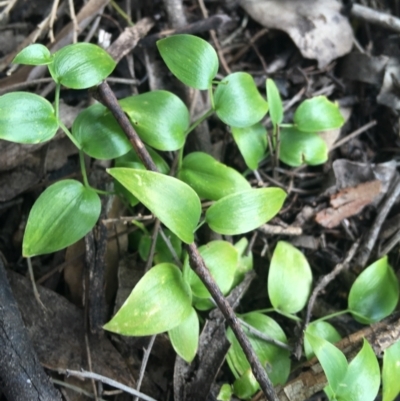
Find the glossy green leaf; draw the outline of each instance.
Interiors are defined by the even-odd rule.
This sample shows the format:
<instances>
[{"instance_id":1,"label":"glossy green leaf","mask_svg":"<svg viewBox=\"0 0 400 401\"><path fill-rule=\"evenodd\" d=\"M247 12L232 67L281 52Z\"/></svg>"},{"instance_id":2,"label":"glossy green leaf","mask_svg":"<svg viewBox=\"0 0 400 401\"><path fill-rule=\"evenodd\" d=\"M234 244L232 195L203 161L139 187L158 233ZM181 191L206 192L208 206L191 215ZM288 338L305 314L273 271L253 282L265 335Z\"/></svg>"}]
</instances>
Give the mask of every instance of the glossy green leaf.
<instances>
[{"instance_id":1,"label":"glossy green leaf","mask_svg":"<svg viewBox=\"0 0 400 401\"><path fill-rule=\"evenodd\" d=\"M351 287L348 300L348 306L350 310L358 313L353 315L354 319L364 324L370 324L381 320L391 314L398 303L399 295L399 284L392 267L388 264L387 255L366 268L358 277Z\"/></svg>"},{"instance_id":2,"label":"glossy green leaf","mask_svg":"<svg viewBox=\"0 0 400 401\"><path fill-rule=\"evenodd\" d=\"M132 146L118 123L108 109L101 104L97 103L83 110L74 121L72 128L72 133L82 148L82 150L90 156L97 159L113 159L122 156L131 150Z\"/></svg>"},{"instance_id":3,"label":"glossy green leaf","mask_svg":"<svg viewBox=\"0 0 400 401\"><path fill-rule=\"evenodd\" d=\"M363 347L357 355L350 363L345 376L336 390L335 393L338 400L365 401L374 401L378 393L380 385L380 370L378 361L370 344L364 339Z\"/></svg>"},{"instance_id":4,"label":"glossy green leaf","mask_svg":"<svg viewBox=\"0 0 400 401\"><path fill-rule=\"evenodd\" d=\"M227 166L219 162L211 156L202 152L192 152L183 159L182 167L178 174L178 178L192 187L200 197L206 199L217 200L231 194L243 191L251 188L247 180L238 172L234 169Z\"/></svg>"},{"instance_id":5,"label":"glossy green leaf","mask_svg":"<svg viewBox=\"0 0 400 401\"><path fill-rule=\"evenodd\" d=\"M264 126L260 123L257 123L249 127L239 128L235 127L231 127L233 137L248 167L252 170L256 170L258 167L258 163L265 158L267 146L267 132Z\"/></svg>"},{"instance_id":6,"label":"glossy green leaf","mask_svg":"<svg viewBox=\"0 0 400 401\"><path fill-rule=\"evenodd\" d=\"M253 374L251 369L248 369L241 377L235 380L233 387L233 393L238 397L245 400L251 398L253 394L254 394L258 391L260 387L256 379Z\"/></svg>"},{"instance_id":7,"label":"glossy green leaf","mask_svg":"<svg viewBox=\"0 0 400 401\"><path fill-rule=\"evenodd\" d=\"M18 143L33 144L45 142L52 138L56 134L58 127L58 123L54 113L53 106L45 99L37 95L25 92L14 92L0 96L0 139Z\"/></svg>"},{"instance_id":8,"label":"glossy green leaf","mask_svg":"<svg viewBox=\"0 0 400 401\"><path fill-rule=\"evenodd\" d=\"M185 34L181 34L158 40L157 45L161 56L171 72L181 81L188 86L199 89L204 90L209 88L218 71L219 64L216 52L212 46L204 40L195 36Z\"/></svg>"},{"instance_id":9,"label":"glossy green leaf","mask_svg":"<svg viewBox=\"0 0 400 401\"><path fill-rule=\"evenodd\" d=\"M232 286L238 263L238 253L234 246L226 241L216 240L200 247L199 248L199 252L215 281L224 295L228 293ZM199 298L211 298L211 295L195 272L190 268L188 256L186 257L184 265L184 279L190 284L193 294L194 295Z\"/></svg>"},{"instance_id":10,"label":"glossy green leaf","mask_svg":"<svg viewBox=\"0 0 400 401\"><path fill-rule=\"evenodd\" d=\"M348 364L344 354L332 344L326 340L315 336L308 332L306 332L305 337L310 345L314 353L317 357L326 375L329 385L334 393L335 393L340 386L346 375Z\"/></svg>"},{"instance_id":11,"label":"glossy green leaf","mask_svg":"<svg viewBox=\"0 0 400 401\"><path fill-rule=\"evenodd\" d=\"M186 319L182 321L179 325L175 327L168 332L170 340L172 344L174 349L178 355L188 363L190 363L194 358L197 352L199 339L199 320L196 311L191 307L191 312Z\"/></svg>"},{"instance_id":12,"label":"glossy green leaf","mask_svg":"<svg viewBox=\"0 0 400 401\"><path fill-rule=\"evenodd\" d=\"M192 311L191 302L191 294L190 287L184 282L181 271L175 265L164 263L155 266L147 272L134 288L132 292L116 314L104 327L104 329L119 334L129 336L141 336L152 335L168 331L178 326L188 318Z\"/></svg>"},{"instance_id":13,"label":"glossy green leaf","mask_svg":"<svg viewBox=\"0 0 400 401\"><path fill-rule=\"evenodd\" d=\"M239 259L237 269L235 275L233 286L234 287L242 281L246 273L253 269L253 253L247 249L248 247L248 241L246 237L242 237L239 241L234 244L235 249L238 251Z\"/></svg>"},{"instance_id":14,"label":"glossy green leaf","mask_svg":"<svg viewBox=\"0 0 400 401\"><path fill-rule=\"evenodd\" d=\"M306 332L311 334L315 336L326 340L333 344L341 340L341 337L337 330L329 323L324 321L316 321L308 325ZM306 337L304 343L305 354L308 360L315 356L311 346Z\"/></svg>"},{"instance_id":15,"label":"glossy green leaf","mask_svg":"<svg viewBox=\"0 0 400 401\"><path fill-rule=\"evenodd\" d=\"M219 401L230 401L232 396L232 388L230 384L226 383L222 385L216 399Z\"/></svg>"},{"instance_id":16,"label":"glossy green leaf","mask_svg":"<svg viewBox=\"0 0 400 401\"><path fill-rule=\"evenodd\" d=\"M279 156L280 160L292 167L297 167L303 164L314 165L324 164L328 159L328 149L325 142L317 133L309 132L302 132L293 127L281 128L280 133L280 151Z\"/></svg>"},{"instance_id":17,"label":"glossy green leaf","mask_svg":"<svg viewBox=\"0 0 400 401\"><path fill-rule=\"evenodd\" d=\"M290 314L296 313L303 309L306 304L311 291L312 281L312 272L307 260L302 252L289 243L283 241L279 241L274 251L269 269L268 280L268 292L271 303L276 310Z\"/></svg>"},{"instance_id":18,"label":"glossy green leaf","mask_svg":"<svg viewBox=\"0 0 400 401\"><path fill-rule=\"evenodd\" d=\"M194 232L197 226L201 212L201 206L200 201L196 193L186 184L175 178L154 172L135 169L123 168L113 168L107 170L109 174L119 181L126 188L174 233L179 238L186 243L192 243L194 239Z\"/></svg>"},{"instance_id":19,"label":"glossy green leaf","mask_svg":"<svg viewBox=\"0 0 400 401\"><path fill-rule=\"evenodd\" d=\"M188 110L182 100L175 95L167 91L159 90L125 98L119 101L122 108L127 114L134 128L143 141L156 149L164 151L170 151L180 149L183 145L185 141L185 135L190 123Z\"/></svg>"},{"instance_id":20,"label":"glossy green leaf","mask_svg":"<svg viewBox=\"0 0 400 401\"><path fill-rule=\"evenodd\" d=\"M52 57L50 52L47 47L41 44L31 44L19 52L13 61L14 64L35 65L44 65L48 64L52 62Z\"/></svg>"},{"instance_id":21,"label":"glossy green leaf","mask_svg":"<svg viewBox=\"0 0 400 401\"><path fill-rule=\"evenodd\" d=\"M274 217L280 210L285 200L286 196L285 192L279 188L262 188L258 189L252 189L224 197L213 204L206 212L206 220L212 230L218 233L228 235L236 235L245 233L254 230Z\"/></svg>"},{"instance_id":22,"label":"glossy green leaf","mask_svg":"<svg viewBox=\"0 0 400 401\"><path fill-rule=\"evenodd\" d=\"M85 89L96 85L109 76L116 66L116 62L112 58L104 49L96 45L88 43L76 43L64 47L56 52L53 56L53 62L48 65L49 70L52 77L56 82L66 87L74 89Z\"/></svg>"},{"instance_id":23,"label":"glossy green leaf","mask_svg":"<svg viewBox=\"0 0 400 401\"><path fill-rule=\"evenodd\" d=\"M268 100L270 117L273 124L278 125L282 123L283 117L283 107L282 102L279 91L275 83L272 79L268 78L266 82L267 100Z\"/></svg>"},{"instance_id":24,"label":"glossy green leaf","mask_svg":"<svg viewBox=\"0 0 400 401\"><path fill-rule=\"evenodd\" d=\"M382 384L383 392L382 390L383 401L392 401L399 395L400 391L400 379L399 381L400 373L400 339L384 351L382 373Z\"/></svg>"},{"instance_id":25,"label":"glossy green leaf","mask_svg":"<svg viewBox=\"0 0 400 401\"><path fill-rule=\"evenodd\" d=\"M338 104L331 102L324 96L318 96L308 99L302 102L295 112L293 119L298 129L305 132L315 132L328 130L341 127L344 123L344 119L340 112Z\"/></svg>"},{"instance_id":26,"label":"glossy green leaf","mask_svg":"<svg viewBox=\"0 0 400 401\"><path fill-rule=\"evenodd\" d=\"M243 328L252 346L262 365L266 367L267 372L270 379L274 385L286 383L290 370L290 352L266 342L257 337L252 334L248 334L244 325ZM252 312L241 316L241 319L261 332L276 340L287 343L287 339L285 334L279 325L272 318L257 312ZM227 359L229 366L236 377L244 375L251 367L230 327L227 331L227 338L232 345L228 352Z\"/></svg>"},{"instance_id":27,"label":"glossy green leaf","mask_svg":"<svg viewBox=\"0 0 400 401\"><path fill-rule=\"evenodd\" d=\"M259 92L251 75L244 72L237 72L227 76L219 83L214 95L215 110L219 118L226 124L235 127L246 127L254 125L264 117L268 110L268 105Z\"/></svg>"},{"instance_id":28,"label":"glossy green leaf","mask_svg":"<svg viewBox=\"0 0 400 401\"><path fill-rule=\"evenodd\" d=\"M84 187L80 182L73 180L63 180L52 185L43 192L36 201L30 212L23 240L23 253L24 257L28 257L55 252L72 244L84 237L95 225L99 217L101 209L101 205L100 198L94 190Z\"/></svg>"}]
</instances>

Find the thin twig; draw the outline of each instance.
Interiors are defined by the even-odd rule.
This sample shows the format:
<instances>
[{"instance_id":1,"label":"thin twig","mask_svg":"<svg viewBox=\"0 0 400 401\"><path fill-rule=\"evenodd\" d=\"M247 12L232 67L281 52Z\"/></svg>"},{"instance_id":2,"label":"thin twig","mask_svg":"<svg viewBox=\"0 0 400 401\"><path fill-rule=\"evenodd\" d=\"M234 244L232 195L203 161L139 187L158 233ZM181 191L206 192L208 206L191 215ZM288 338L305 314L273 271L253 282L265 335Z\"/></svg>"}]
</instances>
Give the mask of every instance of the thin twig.
<instances>
[{"instance_id":1,"label":"thin twig","mask_svg":"<svg viewBox=\"0 0 400 401\"><path fill-rule=\"evenodd\" d=\"M351 15L356 18L361 19L372 24L378 25L391 30L398 32L400 32L400 19L393 16L389 14L381 12L365 6L358 4L353 4L351 11Z\"/></svg>"},{"instance_id":2,"label":"thin twig","mask_svg":"<svg viewBox=\"0 0 400 401\"><path fill-rule=\"evenodd\" d=\"M70 14L71 20L73 24L73 38L72 43L77 43L78 38L79 26L76 16L73 0L69 0L69 4Z\"/></svg>"},{"instance_id":3,"label":"thin twig","mask_svg":"<svg viewBox=\"0 0 400 401\"><path fill-rule=\"evenodd\" d=\"M141 366L139 374L139 378L138 378L136 387L137 391L139 391L143 380L147 365L148 361L150 355L157 335L154 335L150 337L149 343L146 349L143 357ZM136 396L134 401L138 401L138 396L137 398Z\"/></svg>"},{"instance_id":4,"label":"thin twig","mask_svg":"<svg viewBox=\"0 0 400 401\"><path fill-rule=\"evenodd\" d=\"M377 120L373 120L368 123L353 132L335 143L329 150L330 152L346 143L350 140L361 134L371 128L377 124Z\"/></svg>"}]
</instances>

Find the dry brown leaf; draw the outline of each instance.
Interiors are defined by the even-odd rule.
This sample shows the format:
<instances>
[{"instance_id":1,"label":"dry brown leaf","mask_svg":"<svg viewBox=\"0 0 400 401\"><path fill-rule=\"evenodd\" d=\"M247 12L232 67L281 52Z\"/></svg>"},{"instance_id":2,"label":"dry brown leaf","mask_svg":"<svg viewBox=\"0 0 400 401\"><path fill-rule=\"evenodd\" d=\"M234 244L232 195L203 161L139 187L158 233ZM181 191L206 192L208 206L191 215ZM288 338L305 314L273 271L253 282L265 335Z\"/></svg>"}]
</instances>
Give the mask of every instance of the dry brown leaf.
<instances>
[{"instance_id":1,"label":"dry brown leaf","mask_svg":"<svg viewBox=\"0 0 400 401\"><path fill-rule=\"evenodd\" d=\"M330 203L332 207L323 210L318 212L315 219L321 225L327 228L332 228L338 226L343 219L356 215L367 205L371 203L380 192L382 186L379 180L372 181L360 184L355 187L351 187L345 188L336 194L331 196Z\"/></svg>"},{"instance_id":2,"label":"dry brown leaf","mask_svg":"<svg viewBox=\"0 0 400 401\"><path fill-rule=\"evenodd\" d=\"M350 52L353 42L353 32L349 21L341 12L341 3L335 0L240 0L240 4L252 18L267 28L279 29L288 33L305 58L317 59L319 67L323 68L333 60Z\"/></svg>"}]
</instances>

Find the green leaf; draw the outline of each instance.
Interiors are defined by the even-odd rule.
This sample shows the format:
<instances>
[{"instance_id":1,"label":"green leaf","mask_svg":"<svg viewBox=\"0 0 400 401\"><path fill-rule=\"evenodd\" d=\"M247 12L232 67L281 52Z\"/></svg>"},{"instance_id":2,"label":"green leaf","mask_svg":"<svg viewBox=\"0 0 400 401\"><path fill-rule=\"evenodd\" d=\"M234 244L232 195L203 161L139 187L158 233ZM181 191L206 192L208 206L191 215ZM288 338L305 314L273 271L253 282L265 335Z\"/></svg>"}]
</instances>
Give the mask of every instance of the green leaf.
<instances>
[{"instance_id":1,"label":"green leaf","mask_svg":"<svg viewBox=\"0 0 400 401\"><path fill-rule=\"evenodd\" d=\"M219 401L230 401L232 396L232 388L230 384L226 383L222 385L216 399Z\"/></svg>"},{"instance_id":2,"label":"green leaf","mask_svg":"<svg viewBox=\"0 0 400 401\"><path fill-rule=\"evenodd\" d=\"M399 340L384 351L382 373L383 401L393 401L397 396L400 392L400 383L399 379L400 375L400 340Z\"/></svg>"},{"instance_id":3,"label":"green leaf","mask_svg":"<svg viewBox=\"0 0 400 401\"><path fill-rule=\"evenodd\" d=\"M310 323L306 329L306 332L311 334L315 336L326 340L333 344L341 340L341 336L337 331L330 323L323 321L318 321ZM308 360L315 356L311 346L306 337L304 340L304 347L306 356Z\"/></svg>"},{"instance_id":4,"label":"green leaf","mask_svg":"<svg viewBox=\"0 0 400 401\"><path fill-rule=\"evenodd\" d=\"M234 287L242 281L244 277L247 272L253 269L253 253L250 251L248 251L248 240L243 236L238 242L233 245L238 252L239 256L239 261L235 275L234 282L232 287Z\"/></svg>"},{"instance_id":5,"label":"green leaf","mask_svg":"<svg viewBox=\"0 0 400 401\"><path fill-rule=\"evenodd\" d=\"M215 303L211 298L199 298L194 295L193 296L193 301L192 305L194 306L196 310L203 311L207 311L216 307Z\"/></svg>"},{"instance_id":6,"label":"green leaf","mask_svg":"<svg viewBox=\"0 0 400 401\"><path fill-rule=\"evenodd\" d=\"M53 56L53 62L48 65L49 70L52 77L57 83L69 88L76 89L84 89L89 88L98 84L108 76L109 76L117 64L108 53L100 47L96 45L88 43L76 43L64 47L56 52Z\"/></svg>"},{"instance_id":7,"label":"green leaf","mask_svg":"<svg viewBox=\"0 0 400 401\"><path fill-rule=\"evenodd\" d=\"M143 336L152 335L168 331L178 326L188 318L192 311L191 302L191 294L190 287L184 282L181 271L175 265L164 263L155 266L147 272L135 287L125 302L114 317L104 326L104 329L119 334L129 336Z\"/></svg>"},{"instance_id":8,"label":"green leaf","mask_svg":"<svg viewBox=\"0 0 400 401\"><path fill-rule=\"evenodd\" d=\"M241 377L235 380L233 387L233 393L241 399L249 399L258 391L260 387L258 383L253 374L251 369L248 369Z\"/></svg>"},{"instance_id":9,"label":"green leaf","mask_svg":"<svg viewBox=\"0 0 400 401\"><path fill-rule=\"evenodd\" d=\"M313 98L303 101L296 110L293 118L298 130L306 132L315 132L333 129L341 127L344 123L344 119L340 112L338 104L331 102L324 96L317 96Z\"/></svg>"},{"instance_id":10,"label":"green leaf","mask_svg":"<svg viewBox=\"0 0 400 401\"><path fill-rule=\"evenodd\" d=\"M279 188L262 188L258 189L252 189L224 197L213 204L206 212L206 220L212 230L218 233L228 235L236 235L245 233L254 230L271 219L278 213L282 206L286 197L285 192Z\"/></svg>"},{"instance_id":11,"label":"green leaf","mask_svg":"<svg viewBox=\"0 0 400 401\"><path fill-rule=\"evenodd\" d=\"M157 45L161 56L171 72L181 81L188 86L199 89L204 90L209 88L218 71L219 64L216 52L212 46L204 40L195 36L185 34L181 34L158 40Z\"/></svg>"},{"instance_id":12,"label":"green leaf","mask_svg":"<svg viewBox=\"0 0 400 401\"><path fill-rule=\"evenodd\" d=\"M199 252L215 281L224 295L228 293L232 286L238 262L238 253L234 246L226 241L216 240L217 241L212 241L203 246L199 247ZM186 257L183 270L185 280L190 284L193 294L194 295L199 298L211 298L211 295L195 272L190 268L188 256Z\"/></svg>"},{"instance_id":13,"label":"green leaf","mask_svg":"<svg viewBox=\"0 0 400 401\"><path fill-rule=\"evenodd\" d=\"M80 182L73 180L63 180L52 185L43 192L36 201L31 210L28 219L23 241L23 253L24 257L28 257L55 252L72 244L84 237L95 225L99 217L101 209L101 203L99 197L95 191L89 188L85 188Z\"/></svg>"},{"instance_id":14,"label":"green leaf","mask_svg":"<svg viewBox=\"0 0 400 401\"><path fill-rule=\"evenodd\" d=\"M37 65L44 65L48 64L52 62L52 57L50 51L44 45L40 44L31 44L19 52L13 61L14 64Z\"/></svg>"},{"instance_id":15,"label":"green leaf","mask_svg":"<svg viewBox=\"0 0 400 401\"><path fill-rule=\"evenodd\" d=\"M45 142L52 138L56 134L58 127L58 123L54 113L53 106L45 99L37 95L25 92L14 92L0 96L0 139L18 143L33 144Z\"/></svg>"},{"instance_id":16,"label":"green leaf","mask_svg":"<svg viewBox=\"0 0 400 401\"><path fill-rule=\"evenodd\" d=\"M392 268L389 264L386 255L368 267L361 273L353 284L350 291L348 301L348 306L351 311L357 313L353 315L354 319L364 324L370 324L381 320L391 314L398 303L399 295L399 284L395 274Z\"/></svg>"},{"instance_id":17,"label":"green leaf","mask_svg":"<svg viewBox=\"0 0 400 401\"><path fill-rule=\"evenodd\" d=\"M264 117L268 110L268 105L259 92L251 75L244 72L237 72L227 76L219 83L214 95L215 106L215 110L219 118L226 124L235 127L246 127L254 125Z\"/></svg>"},{"instance_id":18,"label":"green leaf","mask_svg":"<svg viewBox=\"0 0 400 401\"><path fill-rule=\"evenodd\" d=\"M168 332L170 340L172 344L174 349L178 355L188 363L190 363L194 358L197 352L199 339L199 320L196 311L191 307L191 312L186 319L177 326L172 329Z\"/></svg>"},{"instance_id":19,"label":"green leaf","mask_svg":"<svg viewBox=\"0 0 400 401\"><path fill-rule=\"evenodd\" d=\"M254 350L262 365L266 366L269 378L274 385L285 383L290 372L290 352L266 342L257 337L249 333L243 325L243 328ZM264 334L276 340L287 343L287 339L285 334L281 328L272 318L257 312L252 312L241 316L242 320ZM244 354L242 349L233 333L230 327L227 331L227 338L232 345L228 352L227 358L229 366L234 374L239 377L246 373L250 366Z\"/></svg>"},{"instance_id":20,"label":"green leaf","mask_svg":"<svg viewBox=\"0 0 400 401\"><path fill-rule=\"evenodd\" d=\"M350 363L347 370L346 375L336 390L336 396L338 400L365 401L374 401L378 393L380 385L380 373L379 364L372 348L368 342L364 339L362 350L357 355Z\"/></svg>"},{"instance_id":21,"label":"green leaf","mask_svg":"<svg viewBox=\"0 0 400 401\"><path fill-rule=\"evenodd\" d=\"M292 167L297 167L303 164L314 165L324 164L328 159L328 149L325 142L317 133L300 131L294 127L289 127L287 128L281 128L280 135L280 151L279 156L280 160Z\"/></svg>"},{"instance_id":22,"label":"green leaf","mask_svg":"<svg viewBox=\"0 0 400 401\"><path fill-rule=\"evenodd\" d=\"M347 360L342 352L332 344L326 340L315 336L308 332L305 332L305 336L313 351L317 357L326 375L329 385L334 393L336 393L345 377L348 366Z\"/></svg>"},{"instance_id":23,"label":"green leaf","mask_svg":"<svg viewBox=\"0 0 400 401\"><path fill-rule=\"evenodd\" d=\"M186 184L175 178L151 171L145 171L136 169L122 168L112 168L107 170L111 176L116 179L126 188L174 233L179 238L186 243L192 243L194 239L194 233L200 217L201 211L201 206L200 201L196 193Z\"/></svg>"},{"instance_id":24,"label":"green leaf","mask_svg":"<svg viewBox=\"0 0 400 401\"><path fill-rule=\"evenodd\" d=\"M271 303L276 310L284 313L291 314L296 313L303 309L307 302L311 290L312 280L312 273L308 262L303 253L292 245L283 241L279 241L272 256L268 277L268 292Z\"/></svg>"},{"instance_id":25,"label":"green leaf","mask_svg":"<svg viewBox=\"0 0 400 401\"><path fill-rule=\"evenodd\" d=\"M82 148L82 150L90 156L97 159L113 159L122 156L131 150L132 146L118 123L108 109L101 104L97 103L83 110L74 121L72 128L72 133Z\"/></svg>"},{"instance_id":26,"label":"green leaf","mask_svg":"<svg viewBox=\"0 0 400 401\"><path fill-rule=\"evenodd\" d=\"M258 163L265 158L267 146L267 132L264 126L260 123L257 123L249 127L239 128L235 127L231 127L233 137L248 167L252 170L256 170L258 167Z\"/></svg>"},{"instance_id":27,"label":"green leaf","mask_svg":"<svg viewBox=\"0 0 400 401\"><path fill-rule=\"evenodd\" d=\"M170 92L159 90L125 98L119 101L122 108L127 114L133 126L142 140L149 145L159 150L166 151L170 151L179 149L184 145L186 132L189 127L189 113L187 108L180 98Z\"/></svg>"},{"instance_id":28,"label":"green leaf","mask_svg":"<svg viewBox=\"0 0 400 401\"><path fill-rule=\"evenodd\" d=\"M273 124L278 125L282 123L283 117L283 107L282 102L279 91L274 81L268 78L266 82L267 100L268 100L270 117Z\"/></svg>"},{"instance_id":29,"label":"green leaf","mask_svg":"<svg viewBox=\"0 0 400 401\"><path fill-rule=\"evenodd\" d=\"M211 156L202 152L192 152L183 159L182 167L178 174L178 178L192 187L200 197L206 199L217 200L231 194L243 191L251 188L247 180L239 173L234 169L227 166L219 162Z\"/></svg>"}]
</instances>

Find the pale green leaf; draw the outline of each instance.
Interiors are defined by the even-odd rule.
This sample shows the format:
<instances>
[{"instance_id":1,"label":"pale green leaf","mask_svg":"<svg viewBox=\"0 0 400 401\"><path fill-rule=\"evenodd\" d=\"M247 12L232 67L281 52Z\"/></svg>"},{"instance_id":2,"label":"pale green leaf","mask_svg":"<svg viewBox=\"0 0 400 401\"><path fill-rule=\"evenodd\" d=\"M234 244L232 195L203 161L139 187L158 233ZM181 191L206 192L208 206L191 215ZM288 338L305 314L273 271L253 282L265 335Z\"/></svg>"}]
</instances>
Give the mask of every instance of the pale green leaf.
<instances>
[{"instance_id":1,"label":"pale green leaf","mask_svg":"<svg viewBox=\"0 0 400 401\"><path fill-rule=\"evenodd\" d=\"M273 124L278 125L282 123L283 117L283 107L282 102L279 91L275 83L272 79L268 78L266 82L267 100L268 100L270 117Z\"/></svg>"},{"instance_id":2,"label":"pale green leaf","mask_svg":"<svg viewBox=\"0 0 400 401\"><path fill-rule=\"evenodd\" d=\"M400 379L399 381L400 373L400 340L396 340L398 341L392 345L384 351L382 373L383 401L392 401L399 395L400 391Z\"/></svg>"},{"instance_id":3,"label":"pale green leaf","mask_svg":"<svg viewBox=\"0 0 400 401\"><path fill-rule=\"evenodd\" d=\"M17 54L13 61L14 64L35 65L44 65L48 64L52 62L52 57L50 52L47 47L41 44L35 43L37 44L32 44L26 47Z\"/></svg>"},{"instance_id":4,"label":"pale green leaf","mask_svg":"<svg viewBox=\"0 0 400 401\"><path fill-rule=\"evenodd\" d=\"M307 325L306 332L311 334L315 336L326 340L333 344L341 340L341 337L337 330L329 323L324 321L317 321ZM308 360L314 357L314 353L308 340L305 336L304 343L305 354Z\"/></svg>"}]
</instances>

